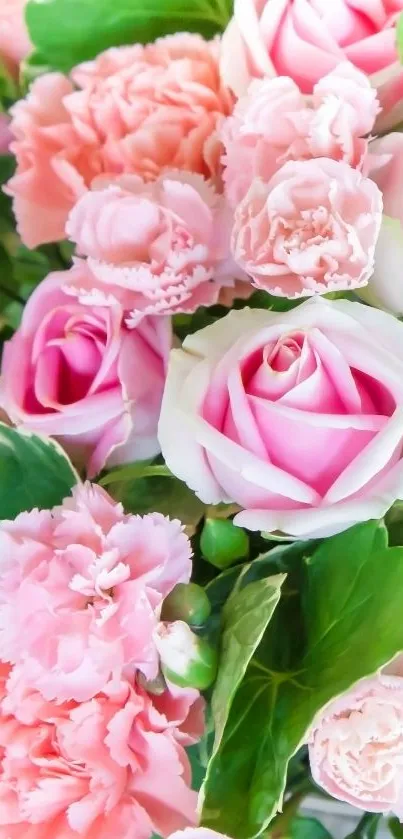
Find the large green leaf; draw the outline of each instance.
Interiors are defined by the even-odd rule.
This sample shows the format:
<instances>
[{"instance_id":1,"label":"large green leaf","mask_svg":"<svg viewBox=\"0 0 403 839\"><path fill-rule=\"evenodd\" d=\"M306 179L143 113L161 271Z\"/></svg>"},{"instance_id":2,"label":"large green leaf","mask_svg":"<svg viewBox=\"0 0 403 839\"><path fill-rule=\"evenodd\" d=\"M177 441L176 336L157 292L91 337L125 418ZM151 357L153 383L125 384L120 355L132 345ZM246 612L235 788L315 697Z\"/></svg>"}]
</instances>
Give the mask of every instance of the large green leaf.
<instances>
[{"instance_id":1,"label":"large green leaf","mask_svg":"<svg viewBox=\"0 0 403 839\"><path fill-rule=\"evenodd\" d=\"M277 574L287 574L301 563L303 557L307 557L312 553L317 542L295 542L290 544L277 546L257 557L251 562L241 564L228 568L205 585L205 590L211 605L211 613L208 623L207 632L213 644L217 641L221 631L222 617L224 606L240 577L242 577L240 585L245 586L257 580L261 580Z\"/></svg>"},{"instance_id":2,"label":"large green leaf","mask_svg":"<svg viewBox=\"0 0 403 839\"><path fill-rule=\"evenodd\" d=\"M112 46L137 42L145 43L161 36L178 31L199 32L209 38L224 29L231 15L231 0L153 0L86 0L29 0L26 9L26 18L31 39L40 57L39 63L49 64L56 69L67 71L78 62L95 57L101 51Z\"/></svg>"},{"instance_id":3,"label":"large green leaf","mask_svg":"<svg viewBox=\"0 0 403 839\"><path fill-rule=\"evenodd\" d=\"M78 479L73 467L62 449L55 442L0 424L0 520L13 519L21 512L37 508L49 509L58 504L68 495Z\"/></svg>"},{"instance_id":4,"label":"large green leaf","mask_svg":"<svg viewBox=\"0 0 403 839\"><path fill-rule=\"evenodd\" d=\"M262 638L280 598L281 587L287 576L283 574L270 577L250 583L244 588L240 588L238 584L223 610L223 631L221 645L220 664L212 699L212 709L215 728L215 736L213 755L218 751L228 718L232 702L249 664ZM207 778L204 785L208 785Z\"/></svg>"},{"instance_id":5,"label":"large green leaf","mask_svg":"<svg viewBox=\"0 0 403 839\"><path fill-rule=\"evenodd\" d=\"M374 672L403 648L403 547L388 548L386 528L376 522L368 522L325 541L308 557L290 569L278 607L236 693L218 752L210 759L204 793L203 824L236 838L257 836L268 824L282 804L288 763L303 741L316 712L335 696L342 693L358 680Z\"/></svg>"}]
</instances>

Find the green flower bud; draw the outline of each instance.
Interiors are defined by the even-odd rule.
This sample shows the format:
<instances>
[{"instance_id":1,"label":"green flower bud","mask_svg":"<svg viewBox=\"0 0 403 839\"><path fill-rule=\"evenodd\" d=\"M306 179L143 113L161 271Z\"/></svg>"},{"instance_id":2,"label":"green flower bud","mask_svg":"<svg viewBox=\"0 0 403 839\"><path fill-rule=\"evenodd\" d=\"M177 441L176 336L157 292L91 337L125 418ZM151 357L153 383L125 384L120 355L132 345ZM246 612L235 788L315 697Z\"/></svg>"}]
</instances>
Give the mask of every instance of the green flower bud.
<instances>
[{"instance_id":1,"label":"green flower bud","mask_svg":"<svg viewBox=\"0 0 403 839\"><path fill-rule=\"evenodd\" d=\"M178 686L195 688L199 690L205 690L212 684L215 678L217 669L217 652L206 640L195 635L184 621L177 621L173 623L160 623L154 635L154 639L160 656L161 668L165 678Z\"/></svg>"},{"instance_id":2,"label":"green flower bud","mask_svg":"<svg viewBox=\"0 0 403 839\"><path fill-rule=\"evenodd\" d=\"M205 623L209 616L211 611L210 603L204 589L194 583L184 584L179 582L168 596L163 603L161 617L163 621L169 621L182 620L193 626L200 626Z\"/></svg>"},{"instance_id":3,"label":"green flower bud","mask_svg":"<svg viewBox=\"0 0 403 839\"><path fill-rule=\"evenodd\" d=\"M200 541L200 545L203 556L212 564L219 569L224 569L230 566L234 562L247 556L249 551L249 540L248 536L243 529L236 526L230 520L220 519L213 519L207 518L204 525Z\"/></svg>"}]
</instances>

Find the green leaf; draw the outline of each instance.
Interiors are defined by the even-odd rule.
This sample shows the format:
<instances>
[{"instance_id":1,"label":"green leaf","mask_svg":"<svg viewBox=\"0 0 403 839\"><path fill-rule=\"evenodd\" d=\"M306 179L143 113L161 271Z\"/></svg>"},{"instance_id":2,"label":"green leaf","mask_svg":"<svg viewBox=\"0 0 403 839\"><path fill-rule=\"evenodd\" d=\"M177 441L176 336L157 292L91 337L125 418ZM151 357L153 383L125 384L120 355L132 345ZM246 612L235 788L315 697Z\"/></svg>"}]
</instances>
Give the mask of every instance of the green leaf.
<instances>
[{"instance_id":1,"label":"green leaf","mask_svg":"<svg viewBox=\"0 0 403 839\"><path fill-rule=\"evenodd\" d=\"M290 568L279 605L235 695L218 752L212 756L208 769L202 818L203 824L237 839L257 836L268 824L282 804L289 761L303 742L315 715L327 702L348 689L360 679L373 673L403 649L403 547L388 548L386 528L373 521L355 527L322 543L312 554ZM242 807L233 807L233 801L242 801Z\"/></svg>"},{"instance_id":2,"label":"green leaf","mask_svg":"<svg viewBox=\"0 0 403 839\"><path fill-rule=\"evenodd\" d=\"M142 461L120 467L110 471L100 479L99 483L105 487L115 483L119 483L127 481L132 481L139 478L160 477L172 478L173 476L169 469L163 464L152 464L148 461Z\"/></svg>"},{"instance_id":3,"label":"green leaf","mask_svg":"<svg viewBox=\"0 0 403 839\"><path fill-rule=\"evenodd\" d=\"M187 754L190 760L192 773L192 789L199 791L204 779L206 769L208 761L208 756L211 750L213 739L213 730L209 704L207 705L205 715L205 726L204 733L198 743L186 749Z\"/></svg>"},{"instance_id":4,"label":"green leaf","mask_svg":"<svg viewBox=\"0 0 403 839\"><path fill-rule=\"evenodd\" d=\"M2 60L0 58L0 101L5 110L18 98L19 94L18 86Z\"/></svg>"},{"instance_id":5,"label":"green leaf","mask_svg":"<svg viewBox=\"0 0 403 839\"><path fill-rule=\"evenodd\" d=\"M14 233L15 229L15 222L12 210L12 203L11 198L4 193L1 188L12 176L15 170L16 163L14 156L4 154L0 156L0 237L2 238L5 234Z\"/></svg>"},{"instance_id":6,"label":"green leaf","mask_svg":"<svg viewBox=\"0 0 403 839\"><path fill-rule=\"evenodd\" d=\"M289 834L290 839L332 839L331 835L321 822L317 818L312 818L297 816L291 822Z\"/></svg>"},{"instance_id":7,"label":"green leaf","mask_svg":"<svg viewBox=\"0 0 403 839\"><path fill-rule=\"evenodd\" d=\"M403 501L397 501L389 510L385 517L385 523L387 527L389 536L389 544L394 546L399 545L403 545Z\"/></svg>"},{"instance_id":8,"label":"green leaf","mask_svg":"<svg viewBox=\"0 0 403 839\"><path fill-rule=\"evenodd\" d=\"M214 757L219 749L234 697L250 662L262 638L280 598L281 587L285 579L285 575L278 575L265 579L252 582L244 588L240 588L241 577L223 610L223 630L218 674L212 698L212 711L215 728L215 737L212 755L203 787L202 797L209 788L210 780L209 773L214 764Z\"/></svg>"},{"instance_id":9,"label":"green leaf","mask_svg":"<svg viewBox=\"0 0 403 839\"><path fill-rule=\"evenodd\" d=\"M39 250L31 250L20 243L12 257L13 270L13 274L16 286L22 287L26 297L45 277L49 273L51 269L48 258Z\"/></svg>"},{"instance_id":10,"label":"green leaf","mask_svg":"<svg viewBox=\"0 0 403 839\"><path fill-rule=\"evenodd\" d=\"M200 788L203 781L205 772L205 768L201 762L200 756L199 743L186 749L189 760L190 760L192 777L192 789L198 791Z\"/></svg>"},{"instance_id":11,"label":"green leaf","mask_svg":"<svg viewBox=\"0 0 403 839\"><path fill-rule=\"evenodd\" d=\"M227 569L206 584L205 590L210 602L212 610L207 627L207 633L211 641L215 641L220 633L222 613L225 604L241 575L242 575L241 585L244 586L256 580L264 579L271 575L282 573L287 573L302 562L302 558L313 552L314 547L318 542L295 542L290 544L277 546L254 559L251 563L238 564Z\"/></svg>"},{"instance_id":12,"label":"green leaf","mask_svg":"<svg viewBox=\"0 0 403 839\"><path fill-rule=\"evenodd\" d=\"M396 817L392 817L388 819L387 825L394 839L403 839L403 825L399 818Z\"/></svg>"},{"instance_id":13,"label":"green leaf","mask_svg":"<svg viewBox=\"0 0 403 839\"><path fill-rule=\"evenodd\" d=\"M162 475L158 472L155 477L142 477L110 483L108 490L113 497L121 502L127 512L142 514L158 511L172 518L180 519L185 526L189 535L193 534L204 513L204 506L194 494L185 484L164 471ZM162 469L166 467L150 466L149 470ZM104 486L106 479L101 479Z\"/></svg>"},{"instance_id":14,"label":"green leaf","mask_svg":"<svg viewBox=\"0 0 403 839\"><path fill-rule=\"evenodd\" d=\"M145 43L167 34L182 31L198 32L207 37L211 37L224 29L231 16L231 0L146 0L95 0L29 0L26 9L26 18L31 40L37 50L36 65L49 64L54 68L66 71L81 61L93 58L108 47L138 42Z\"/></svg>"},{"instance_id":15,"label":"green leaf","mask_svg":"<svg viewBox=\"0 0 403 839\"><path fill-rule=\"evenodd\" d=\"M272 295L264 291L256 291L249 300L243 301L239 308L243 307L245 305L252 308L261 308L281 312L289 311L295 308L299 305L301 305L301 299L293 300L283 297L279 297Z\"/></svg>"},{"instance_id":16,"label":"green leaf","mask_svg":"<svg viewBox=\"0 0 403 839\"><path fill-rule=\"evenodd\" d=\"M207 518L204 525L200 541L200 547L203 555L210 563L219 568L223 569L240 559L247 556L249 551L249 538L245 531L241 528L237 527L229 520Z\"/></svg>"},{"instance_id":17,"label":"green leaf","mask_svg":"<svg viewBox=\"0 0 403 839\"><path fill-rule=\"evenodd\" d=\"M279 545L260 555L251 562L238 565L225 570L206 585L205 589L214 613L220 614L235 585L240 577L242 577L241 585L244 587L253 581L265 579L270 576L282 573L289 573L293 568L301 563L303 557L308 557L313 551L318 542L295 542L284 545Z\"/></svg>"},{"instance_id":18,"label":"green leaf","mask_svg":"<svg viewBox=\"0 0 403 839\"><path fill-rule=\"evenodd\" d=\"M78 481L78 477L66 455L58 444L53 441L12 428L0 423L0 519L14 519L19 513L35 508L48 509L60 503L70 492L72 488Z\"/></svg>"}]
</instances>

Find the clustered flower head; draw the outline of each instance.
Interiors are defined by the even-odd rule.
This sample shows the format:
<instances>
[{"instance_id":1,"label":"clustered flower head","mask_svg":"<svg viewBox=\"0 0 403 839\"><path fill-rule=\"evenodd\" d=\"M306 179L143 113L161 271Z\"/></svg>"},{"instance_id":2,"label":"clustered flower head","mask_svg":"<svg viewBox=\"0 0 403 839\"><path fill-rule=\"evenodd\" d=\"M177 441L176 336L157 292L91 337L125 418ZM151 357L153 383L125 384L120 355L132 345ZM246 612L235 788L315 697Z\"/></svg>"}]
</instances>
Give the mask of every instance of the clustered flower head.
<instances>
[{"instance_id":1,"label":"clustered flower head","mask_svg":"<svg viewBox=\"0 0 403 839\"><path fill-rule=\"evenodd\" d=\"M188 582L191 570L191 546L179 522L155 513L142 517L128 514L98 486L87 484L77 486L61 506L49 511L32 510L0 525L2 568L0 583L0 656L1 660L0 735L2 770L0 777L0 835L22 836L27 830L34 839L45 836L99 836L108 839L116 830L124 839L147 838L154 832L164 836L196 820L196 795L190 788L190 768L184 747L197 741L203 730L203 706L197 690L178 687L161 679L159 656L154 637L159 625L162 601L178 582ZM159 691L147 689L160 678Z\"/></svg>"}]
</instances>

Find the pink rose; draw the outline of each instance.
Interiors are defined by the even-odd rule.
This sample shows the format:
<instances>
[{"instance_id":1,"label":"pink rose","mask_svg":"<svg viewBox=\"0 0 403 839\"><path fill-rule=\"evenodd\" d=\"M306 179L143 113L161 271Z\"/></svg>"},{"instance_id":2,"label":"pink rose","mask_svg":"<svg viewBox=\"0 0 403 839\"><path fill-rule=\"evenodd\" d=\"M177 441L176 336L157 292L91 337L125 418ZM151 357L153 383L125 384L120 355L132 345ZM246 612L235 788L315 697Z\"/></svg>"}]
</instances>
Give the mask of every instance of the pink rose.
<instances>
[{"instance_id":1,"label":"pink rose","mask_svg":"<svg viewBox=\"0 0 403 839\"><path fill-rule=\"evenodd\" d=\"M369 76L387 68L396 61L395 24L399 14L403 9L403 0L378 0L354 2L350 0L234 0L234 16L227 29L223 39L222 71L224 80L239 96L244 93L251 78L277 74L292 77L304 93L310 93L315 83L335 67L344 57Z\"/></svg>"},{"instance_id":2,"label":"pink rose","mask_svg":"<svg viewBox=\"0 0 403 839\"><path fill-rule=\"evenodd\" d=\"M386 813L391 811L403 820L403 677L382 674L361 681L351 690L325 707L315 718L309 734L309 752L312 775L317 784L334 797L366 811Z\"/></svg>"},{"instance_id":3,"label":"pink rose","mask_svg":"<svg viewBox=\"0 0 403 839\"><path fill-rule=\"evenodd\" d=\"M105 465L149 458L157 454L159 450L156 433L171 337L169 321L164 318L145 318L132 331L125 325L123 308L116 303L108 305L101 293L97 303L88 307L67 293L66 286L76 284L80 286L90 282L86 263L77 262L70 271L54 273L39 285L27 303L19 329L5 346L2 361L1 404L13 422L35 432L58 438L74 457L85 462L89 476L97 474Z\"/></svg>"},{"instance_id":4,"label":"pink rose","mask_svg":"<svg viewBox=\"0 0 403 839\"><path fill-rule=\"evenodd\" d=\"M0 57L9 72L16 78L18 78L20 62L28 56L32 49L25 21L25 7L28 0L1 0L0 7Z\"/></svg>"},{"instance_id":5,"label":"pink rose","mask_svg":"<svg viewBox=\"0 0 403 839\"><path fill-rule=\"evenodd\" d=\"M97 175L136 174L148 181L154 181L166 167L195 172L213 178L220 172L220 144L216 135L217 122L232 111L232 95L222 85L218 67L219 41L207 42L199 35L179 34L160 39L153 44L114 48L102 53L96 60L77 67L71 73L71 80L60 74L46 74L34 82L27 97L13 107L12 129L16 139L13 150L17 158L17 172L7 186L13 197L20 235L27 246L32 247L42 243L64 238L64 228L68 213Z\"/></svg>"},{"instance_id":6,"label":"pink rose","mask_svg":"<svg viewBox=\"0 0 403 839\"><path fill-rule=\"evenodd\" d=\"M227 197L235 207L242 199L255 178L260 177L267 182L286 161L325 157L344 161L352 166L361 168L366 156L368 142L364 138L373 128L379 108L375 90L371 88L366 76L347 63L343 63L315 85L313 95L310 99L304 96L292 79L283 77L268 78L251 83L246 96L239 100L232 115L224 121L221 134L225 150L225 165L224 176Z\"/></svg>"},{"instance_id":7,"label":"pink rose","mask_svg":"<svg viewBox=\"0 0 403 839\"><path fill-rule=\"evenodd\" d=\"M190 789L191 772L184 746L196 742L202 734L202 709L197 691L170 688L159 697L148 694L136 683L117 682L90 701L79 704L73 702L57 704L47 702L41 694L25 686L23 669L15 668L7 679L7 668L1 665L0 736L0 835L9 839L62 839L110 839L114 836L124 839L149 839L153 833L166 836L174 830L196 822L197 794Z\"/></svg>"},{"instance_id":8,"label":"pink rose","mask_svg":"<svg viewBox=\"0 0 403 839\"><path fill-rule=\"evenodd\" d=\"M343 301L331 302L319 296L285 313L246 309L232 312L214 324L186 338L182 350L172 350L159 427L159 439L167 466L207 504L235 503L244 508L233 521L251 530L278 531L301 538L332 535L359 522L381 517L403 492L403 411L403 325L392 316L358 303Z\"/></svg>"},{"instance_id":9,"label":"pink rose","mask_svg":"<svg viewBox=\"0 0 403 839\"><path fill-rule=\"evenodd\" d=\"M51 511L23 513L12 522L4 521L0 523L0 540L3 563L0 584L0 659L23 666L24 678L48 700L85 702L106 688L109 682L132 677L138 669L148 681L155 679L159 672L159 655L153 636L158 626L162 602L176 584L189 582L191 571L191 547L179 520L170 520L159 513L140 516L125 514L121 505L116 503L97 485L86 484L73 489L73 496Z\"/></svg>"},{"instance_id":10,"label":"pink rose","mask_svg":"<svg viewBox=\"0 0 403 839\"><path fill-rule=\"evenodd\" d=\"M236 211L232 237L232 250L235 261L250 275L255 286L278 296L293 298L340 290L357 288L366 284L373 270L375 248L382 217L382 196L375 184L345 163L323 158L313 160L288 162L266 183L256 179Z\"/></svg>"},{"instance_id":11,"label":"pink rose","mask_svg":"<svg viewBox=\"0 0 403 839\"><path fill-rule=\"evenodd\" d=\"M200 176L187 173L169 173L150 185L133 176L124 176L111 185L105 185L102 179L97 191L88 191L79 201L71 213L66 228L68 235L77 245L80 254L87 256L90 270L87 275L88 283L80 285L80 293L89 303L95 278L97 298L99 287L104 288L108 297L119 300L135 321L140 314L171 314L177 312L191 312L202 305L209 306L216 302L222 285L230 287L233 291L236 268L230 259L230 234L232 217L223 198Z\"/></svg>"},{"instance_id":12,"label":"pink rose","mask_svg":"<svg viewBox=\"0 0 403 839\"><path fill-rule=\"evenodd\" d=\"M366 301L399 315L403 314L403 133L392 133L370 143L370 158L372 165L369 175L377 184L383 194L383 208L384 214L375 252L375 267L366 289L360 293Z\"/></svg>"}]
</instances>

